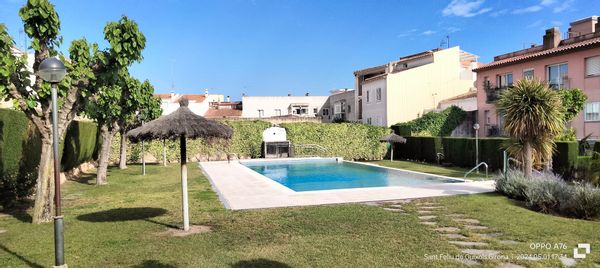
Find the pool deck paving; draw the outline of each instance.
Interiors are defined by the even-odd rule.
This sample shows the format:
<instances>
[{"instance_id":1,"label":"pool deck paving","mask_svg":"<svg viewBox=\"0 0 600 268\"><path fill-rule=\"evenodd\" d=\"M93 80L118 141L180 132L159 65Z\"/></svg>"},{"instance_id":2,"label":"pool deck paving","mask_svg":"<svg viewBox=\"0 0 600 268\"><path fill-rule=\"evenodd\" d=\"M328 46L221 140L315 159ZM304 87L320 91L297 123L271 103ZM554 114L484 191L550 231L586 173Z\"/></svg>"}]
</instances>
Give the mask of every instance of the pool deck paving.
<instances>
[{"instance_id":1,"label":"pool deck paving","mask_svg":"<svg viewBox=\"0 0 600 268\"><path fill-rule=\"evenodd\" d=\"M332 204L408 199L465 194L472 194L490 192L494 191L494 181L468 181L452 183L441 183L413 186L395 186L329 190L310 191L296 192L248 168L237 161L215 161L213 162L200 162L199 165L226 208L236 210L284 207ZM252 162L261 160L248 160Z\"/></svg>"}]
</instances>

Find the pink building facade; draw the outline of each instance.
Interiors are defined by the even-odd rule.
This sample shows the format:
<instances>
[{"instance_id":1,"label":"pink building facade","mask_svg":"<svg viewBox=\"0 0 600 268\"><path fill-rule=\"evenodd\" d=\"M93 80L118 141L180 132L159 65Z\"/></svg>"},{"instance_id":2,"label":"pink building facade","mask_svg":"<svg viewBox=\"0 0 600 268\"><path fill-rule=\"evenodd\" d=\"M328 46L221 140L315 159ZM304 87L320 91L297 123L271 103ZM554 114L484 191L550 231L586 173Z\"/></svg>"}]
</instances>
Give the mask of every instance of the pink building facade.
<instances>
[{"instance_id":1,"label":"pink building facade","mask_svg":"<svg viewBox=\"0 0 600 268\"><path fill-rule=\"evenodd\" d=\"M504 117L496 112L495 103L500 93L508 88L521 79L534 79L548 82L554 88L581 88L588 97L584 110L571 122L571 126L575 128L577 137L582 138L589 134L594 139L600 139L600 26L598 22L598 18L595 16L571 23L568 34L568 38L562 40L558 28L547 29L543 39L545 44L495 57L493 62L482 66L474 70L477 74L477 103L478 109L477 120L481 127L479 131L481 136L501 135L504 122Z\"/></svg>"}]
</instances>

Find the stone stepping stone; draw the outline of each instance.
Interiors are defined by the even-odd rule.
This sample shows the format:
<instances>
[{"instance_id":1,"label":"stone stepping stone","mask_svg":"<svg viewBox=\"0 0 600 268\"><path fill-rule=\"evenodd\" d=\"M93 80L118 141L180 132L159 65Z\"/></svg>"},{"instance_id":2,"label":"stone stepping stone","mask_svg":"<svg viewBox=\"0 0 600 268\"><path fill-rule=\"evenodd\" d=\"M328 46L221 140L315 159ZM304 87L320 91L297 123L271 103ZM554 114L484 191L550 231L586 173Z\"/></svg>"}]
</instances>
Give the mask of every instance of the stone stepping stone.
<instances>
[{"instance_id":1,"label":"stone stepping stone","mask_svg":"<svg viewBox=\"0 0 600 268\"><path fill-rule=\"evenodd\" d=\"M460 229L455 227L442 227L434 229L439 232L446 233L455 233L459 231L460 231Z\"/></svg>"},{"instance_id":2,"label":"stone stepping stone","mask_svg":"<svg viewBox=\"0 0 600 268\"><path fill-rule=\"evenodd\" d=\"M401 208L404 206L402 205L397 204L394 204L390 205L390 207L397 208Z\"/></svg>"},{"instance_id":3,"label":"stone stepping stone","mask_svg":"<svg viewBox=\"0 0 600 268\"><path fill-rule=\"evenodd\" d=\"M561 263L565 266L568 267L572 267L576 265L576 260L572 258L564 257L564 256L560 258Z\"/></svg>"},{"instance_id":4,"label":"stone stepping stone","mask_svg":"<svg viewBox=\"0 0 600 268\"><path fill-rule=\"evenodd\" d=\"M467 239L467 237L463 235L459 234L451 233L447 234L441 234L447 238L452 239Z\"/></svg>"},{"instance_id":5,"label":"stone stepping stone","mask_svg":"<svg viewBox=\"0 0 600 268\"><path fill-rule=\"evenodd\" d=\"M479 256L484 257L493 257L497 256L500 252L500 251L495 250L477 249L465 249L461 251L466 254Z\"/></svg>"},{"instance_id":6,"label":"stone stepping stone","mask_svg":"<svg viewBox=\"0 0 600 268\"><path fill-rule=\"evenodd\" d=\"M387 211L398 212L404 212L404 210L397 208L382 208Z\"/></svg>"},{"instance_id":7,"label":"stone stepping stone","mask_svg":"<svg viewBox=\"0 0 600 268\"><path fill-rule=\"evenodd\" d=\"M485 238L494 238L498 237L502 235L501 233L476 233L474 234Z\"/></svg>"},{"instance_id":8,"label":"stone stepping stone","mask_svg":"<svg viewBox=\"0 0 600 268\"><path fill-rule=\"evenodd\" d=\"M515 245L520 243L520 242L512 240L503 240L499 241L500 244L507 245Z\"/></svg>"},{"instance_id":9,"label":"stone stepping stone","mask_svg":"<svg viewBox=\"0 0 600 268\"><path fill-rule=\"evenodd\" d=\"M461 241L447 241L450 243L455 245L467 247L474 246L478 247L479 246L486 246L489 244L484 242L479 242Z\"/></svg>"},{"instance_id":10,"label":"stone stepping stone","mask_svg":"<svg viewBox=\"0 0 600 268\"><path fill-rule=\"evenodd\" d=\"M432 210L438 209L442 209L445 207L437 206L419 206L419 209L427 209L425 210L434 209Z\"/></svg>"},{"instance_id":11,"label":"stone stepping stone","mask_svg":"<svg viewBox=\"0 0 600 268\"><path fill-rule=\"evenodd\" d=\"M437 216L432 215L429 215L425 216L419 216L417 217L421 220L429 220L437 218Z\"/></svg>"},{"instance_id":12,"label":"stone stepping stone","mask_svg":"<svg viewBox=\"0 0 600 268\"><path fill-rule=\"evenodd\" d=\"M487 226L471 225L467 225L463 226L467 229L472 230L484 230L489 228Z\"/></svg>"},{"instance_id":13,"label":"stone stepping stone","mask_svg":"<svg viewBox=\"0 0 600 268\"><path fill-rule=\"evenodd\" d=\"M428 225L433 226L431 225L436 225L436 222L432 222L424 221L423 222L419 222L419 223L424 225Z\"/></svg>"},{"instance_id":14,"label":"stone stepping stone","mask_svg":"<svg viewBox=\"0 0 600 268\"><path fill-rule=\"evenodd\" d=\"M430 214L434 212L432 211L422 210L418 210L417 213L422 214Z\"/></svg>"},{"instance_id":15,"label":"stone stepping stone","mask_svg":"<svg viewBox=\"0 0 600 268\"><path fill-rule=\"evenodd\" d=\"M370 206L381 206L384 205L378 202L365 202L362 204Z\"/></svg>"},{"instance_id":16,"label":"stone stepping stone","mask_svg":"<svg viewBox=\"0 0 600 268\"><path fill-rule=\"evenodd\" d=\"M452 219L456 222L465 223L474 224L478 224L480 223L479 220L473 219Z\"/></svg>"},{"instance_id":17,"label":"stone stepping stone","mask_svg":"<svg viewBox=\"0 0 600 268\"><path fill-rule=\"evenodd\" d=\"M0 229L0 234L5 233L8 231L6 230Z\"/></svg>"},{"instance_id":18,"label":"stone stepping stone","mask_svg":"<svg viewBox=\"0 0 600 268\"><path fill-rule=\"evenodd\" d=\"M407 204L411 202L411 200L394 200L392 201L387 201L384 203L389 204Z\"/></svg>"},{"instance_id":19,"label":"stone stepping stone","mask_svg":"<svg viewBox=\"0 0 600 268\"><path fill-rule=\"evenodd\" d=\"M446 216L453 218L459 217L460 218L467 216L463 214L459 214L453 213L454 214L449 214Z\"/></svg>"},{"instance_id":20,"label":"stone stepping stone","mask_svg":"<svg viewBox=\"0 0 600 268\"><path fill-rule=\"evenodd\" d=\"M499 267L502 268L525 268L527 267L511 263L501 263Z\"/></svg>"}]
</instances>

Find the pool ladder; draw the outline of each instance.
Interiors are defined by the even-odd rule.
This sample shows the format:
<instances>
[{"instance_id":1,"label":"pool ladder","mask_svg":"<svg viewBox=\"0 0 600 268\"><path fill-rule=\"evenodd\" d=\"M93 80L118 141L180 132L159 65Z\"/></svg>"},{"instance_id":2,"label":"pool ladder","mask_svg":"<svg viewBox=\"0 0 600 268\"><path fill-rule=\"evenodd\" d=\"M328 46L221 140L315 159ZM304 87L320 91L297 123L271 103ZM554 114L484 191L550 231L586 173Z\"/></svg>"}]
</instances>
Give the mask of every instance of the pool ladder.
<instances>
[{"instance_id":1,"label":"pool ladder","mask_svg":"<svg viewBox=\"0 0 600 268\"><path fill-rule=\"evenodd\" d=\"M472 169L465 173L464 178L466 180L468 175L474 171L479 169L479 167L483 165L485 168L486 180L488 177L488 164L484 162L481 162Z\"/></svg>"}]
</instances>

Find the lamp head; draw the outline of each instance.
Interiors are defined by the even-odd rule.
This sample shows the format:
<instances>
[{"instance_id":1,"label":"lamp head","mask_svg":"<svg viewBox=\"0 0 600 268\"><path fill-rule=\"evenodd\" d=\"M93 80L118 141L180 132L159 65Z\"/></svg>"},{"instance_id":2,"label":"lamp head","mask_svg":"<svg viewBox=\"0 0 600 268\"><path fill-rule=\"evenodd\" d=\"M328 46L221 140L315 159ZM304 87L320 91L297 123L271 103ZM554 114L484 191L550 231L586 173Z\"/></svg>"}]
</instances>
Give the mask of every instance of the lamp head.
<instances>
[{"instance_id":1,"label":"lamp head","mask_svg":"<svg viewBox=\"0 0 600 268\"><path fill-rule=\"evenodd\" d=\"M66 75L66 69L63 63L58 59L54 57L50 57L41 62L39 69L38 74L44 81L52 83L57 83L61 81Z\"/></svg>"}]
</instances>

